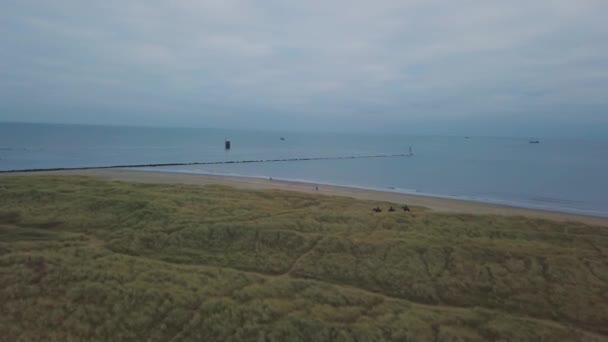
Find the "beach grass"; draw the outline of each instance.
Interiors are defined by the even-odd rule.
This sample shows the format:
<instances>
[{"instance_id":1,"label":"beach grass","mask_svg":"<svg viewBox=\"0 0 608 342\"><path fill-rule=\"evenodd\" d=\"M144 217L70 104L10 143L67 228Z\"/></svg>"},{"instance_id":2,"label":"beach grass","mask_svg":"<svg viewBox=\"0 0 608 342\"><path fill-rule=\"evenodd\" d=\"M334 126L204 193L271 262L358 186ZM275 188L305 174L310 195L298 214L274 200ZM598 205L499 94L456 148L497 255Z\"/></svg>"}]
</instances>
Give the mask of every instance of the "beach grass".
<instances>
[{"instance_id":1,"label":"beach grass","mask_svg":"<svg viewBox=\"0 0 608 342\"><path fill-rule=\"evenodd\" d=\"M608 332L608 230L575 222L558 222L520 217L445 214L415 207L410 211L372 213L371 208L403 205L277 190L240 190L224 186L169 185L117 182L78 176L13 176L0 178L0 341L39 340L208 340L255 341L322 340L607 340Z\"/></svg>"}]
</instances>

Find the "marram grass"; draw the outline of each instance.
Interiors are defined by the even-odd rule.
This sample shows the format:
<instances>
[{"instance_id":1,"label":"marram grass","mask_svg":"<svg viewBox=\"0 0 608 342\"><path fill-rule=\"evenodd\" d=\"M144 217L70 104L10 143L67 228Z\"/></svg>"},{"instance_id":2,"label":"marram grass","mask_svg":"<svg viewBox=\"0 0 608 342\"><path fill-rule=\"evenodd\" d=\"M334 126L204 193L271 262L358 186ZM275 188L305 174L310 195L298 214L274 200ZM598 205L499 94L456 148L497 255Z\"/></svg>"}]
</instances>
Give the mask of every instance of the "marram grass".
<instances>
[{"instance_id":1,"label":"marram grass","mask_svg":"<svg viewBox=\"0 0 608 342\"><path fill-rule=\"evenodd\" d=\"M14 176L0 178L0 341L140 340L159 341L251 341L328 340L346 341L407 340L604 340L608 334L608 232L605 228L516 217L480 216L434 213L417 207L410 212L372 213L371 208L391 204L274 190L249 191L217 186L158 185L111 182L86 177Z\"/></svg>"}]
</instances>

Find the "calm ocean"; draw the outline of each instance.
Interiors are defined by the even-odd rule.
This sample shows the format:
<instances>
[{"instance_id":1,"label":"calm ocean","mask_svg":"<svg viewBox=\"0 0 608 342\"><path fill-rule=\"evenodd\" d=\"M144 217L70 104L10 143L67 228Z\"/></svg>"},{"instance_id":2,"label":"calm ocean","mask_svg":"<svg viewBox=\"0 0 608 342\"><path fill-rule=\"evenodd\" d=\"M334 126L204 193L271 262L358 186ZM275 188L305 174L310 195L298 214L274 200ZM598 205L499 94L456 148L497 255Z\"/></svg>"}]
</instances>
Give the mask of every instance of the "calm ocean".
<instances>
[{"instance_id":1,"label":"calm ocean","mask_svg":"<svg viewBox=\"0 0 608 342\"><path fill-rule=\"evenodd\" d=\"M215 129L118 127L98 126L0 123L0 170L192 162L346 156L407 153L411 145L414 157L328 160L262 163L181 166L148 168L146 170L215 174L223 174L305 181L443 196L519 206L604 216L608 216L608 140L542 139L541 144L531 144L523 138L422 136L269 132L259 131L235 131ZM232 149L226 153L223 147L225 137L231 139Z\"/></svg>"}]
</instances>

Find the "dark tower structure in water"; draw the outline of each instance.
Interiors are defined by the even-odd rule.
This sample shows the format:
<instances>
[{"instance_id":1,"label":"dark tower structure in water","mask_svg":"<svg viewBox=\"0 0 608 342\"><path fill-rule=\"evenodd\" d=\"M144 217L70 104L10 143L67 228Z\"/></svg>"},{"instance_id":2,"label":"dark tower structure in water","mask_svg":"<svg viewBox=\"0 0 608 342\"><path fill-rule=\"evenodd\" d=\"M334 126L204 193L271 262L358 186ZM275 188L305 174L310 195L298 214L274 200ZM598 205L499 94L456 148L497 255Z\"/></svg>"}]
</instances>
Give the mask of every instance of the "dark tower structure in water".
<instances>
[{"instance_id":1,"label":"dark tower structure in water","mask_svg":"<svg viewBox=\"0 0 608 342\"><path fill-rule=\"evenodd\" d=\"M231 146L231 143L229 139L226 139L225 142L225 150L230 150Z\"/></svg>"}]
</instances>

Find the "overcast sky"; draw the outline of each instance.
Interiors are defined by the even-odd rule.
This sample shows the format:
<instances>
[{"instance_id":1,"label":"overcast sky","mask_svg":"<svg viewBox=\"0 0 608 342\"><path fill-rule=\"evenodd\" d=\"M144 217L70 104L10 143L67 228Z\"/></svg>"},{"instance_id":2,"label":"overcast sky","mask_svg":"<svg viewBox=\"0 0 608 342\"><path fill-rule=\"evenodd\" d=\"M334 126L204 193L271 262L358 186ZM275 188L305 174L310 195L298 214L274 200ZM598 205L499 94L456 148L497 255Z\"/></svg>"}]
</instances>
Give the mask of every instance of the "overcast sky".
<instances>
[{"instance_id":1,"label":"overcast sky","mask_svg":"<svg viewBox=\"0 0 608 342\"><path fill-rule=\"evenodd\" d=\"M190 0L155 1L3 0L0 6L0 121L56 122L294 129L324 129L390 131L411 127L469 126L474 127L541 128L547 123L558 126L605 127L608 123L608 0L411 1L401 0L276 1Z\"/></svg>"}]
</instances>

